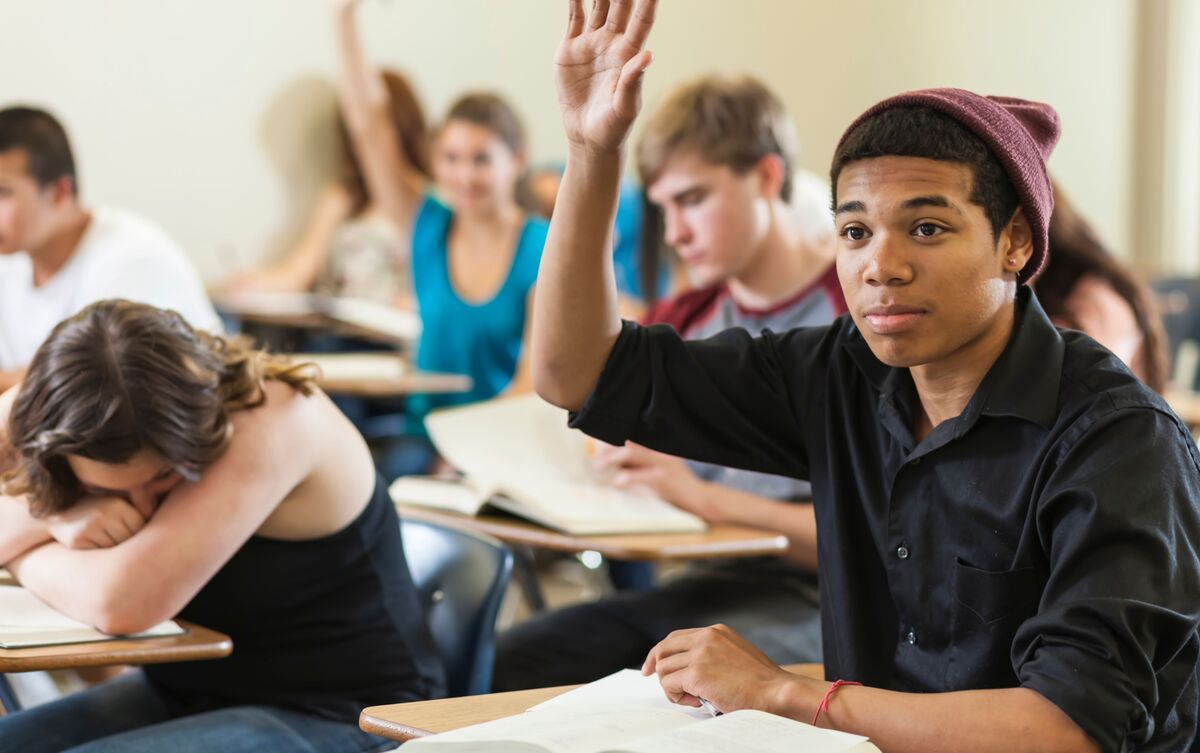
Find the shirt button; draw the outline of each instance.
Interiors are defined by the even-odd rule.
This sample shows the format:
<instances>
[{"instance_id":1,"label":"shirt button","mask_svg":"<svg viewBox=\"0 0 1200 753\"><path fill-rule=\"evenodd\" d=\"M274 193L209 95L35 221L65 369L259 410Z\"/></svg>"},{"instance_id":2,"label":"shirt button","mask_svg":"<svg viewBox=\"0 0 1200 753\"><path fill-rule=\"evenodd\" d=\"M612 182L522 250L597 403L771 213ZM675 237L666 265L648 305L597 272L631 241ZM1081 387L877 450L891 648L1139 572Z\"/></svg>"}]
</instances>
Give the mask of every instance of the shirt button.
<instances>
[{"instance_id":1,"label":"shirt button","mask_svg":"<svg viewBox=\"0 0 1200 753\"><path fill-rule=\"evenodd\" d=\"M908 548L904 545L900 545L896 550L896 556L901 560L905 560L909 558L910 552Z\"/></svg>"},{"instance_id":2,"label":"shirt button","mask_svg":"<svg viewBox=\"0 0 1200 753\"><path fill-rule=\"evenodd\" d=\"M922 459L923 458L919 457L914 459L911 462L912 465L917 466L921 464Z\"/></svg>"},{"instance_id":3,"label":"shirt button","mask_svg":"<svg viewBox=\"0 0 1200 753\"><path fill-rule=\"evenodd\" d=\"M914 631L910 629L905 637L905 639L909 645L915 645L917 641L917 638Z\"/></svg>"}]
</instances>

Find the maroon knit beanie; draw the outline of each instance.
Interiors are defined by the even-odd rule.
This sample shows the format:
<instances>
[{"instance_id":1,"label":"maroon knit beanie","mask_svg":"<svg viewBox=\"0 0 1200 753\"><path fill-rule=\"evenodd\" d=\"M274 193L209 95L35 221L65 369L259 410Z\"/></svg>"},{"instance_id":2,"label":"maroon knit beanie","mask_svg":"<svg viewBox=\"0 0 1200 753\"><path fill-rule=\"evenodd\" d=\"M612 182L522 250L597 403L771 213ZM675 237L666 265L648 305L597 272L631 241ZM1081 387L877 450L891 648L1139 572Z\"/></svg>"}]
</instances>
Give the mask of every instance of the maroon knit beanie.
<instances>
[{"instance_id":1,"label":"maroon knit beanie","mask_svg":"<svg viewBox=\"0 0 1200 753\"><path fill-rule=\"evenodd\" d=\"M958 88L938 88L907 92L879 102L858 117L843 134L839 144L865 120L887 109L900 106L925 106L949 116L980 138L998 159L1010 178L1033 234L1033 255L1018 275L1019 283L1027 283L1044 265L1048 250L1048 229L1054 202L1046 162L1060 136L1060 122L1056 111L1048 104L1008 97L983 96Z\"/></svg>"}]
</instances>

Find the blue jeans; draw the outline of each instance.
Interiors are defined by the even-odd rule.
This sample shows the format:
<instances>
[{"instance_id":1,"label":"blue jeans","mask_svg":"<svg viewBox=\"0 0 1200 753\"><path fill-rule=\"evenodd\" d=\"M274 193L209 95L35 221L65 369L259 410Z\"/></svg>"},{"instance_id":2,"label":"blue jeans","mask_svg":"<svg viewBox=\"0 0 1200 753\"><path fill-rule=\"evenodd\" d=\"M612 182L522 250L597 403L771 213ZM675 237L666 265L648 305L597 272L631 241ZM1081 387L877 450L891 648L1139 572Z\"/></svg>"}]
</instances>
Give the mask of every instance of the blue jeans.
<instances>
[{"instance_id":1,"label":"blue jeans","mask_svg":"<svg viewBox=\"0 0 1200 753\"><path fill-rule=\"evenodd\" d=\"M133 672L104 684L43 705L0 717L0 753L156 753L245 752L350 753L392 750L397 744L363 732L355 725L270 706L240 706L180 716L172 714L161 697L140 672Z\"/></svg>"}]
</instances>

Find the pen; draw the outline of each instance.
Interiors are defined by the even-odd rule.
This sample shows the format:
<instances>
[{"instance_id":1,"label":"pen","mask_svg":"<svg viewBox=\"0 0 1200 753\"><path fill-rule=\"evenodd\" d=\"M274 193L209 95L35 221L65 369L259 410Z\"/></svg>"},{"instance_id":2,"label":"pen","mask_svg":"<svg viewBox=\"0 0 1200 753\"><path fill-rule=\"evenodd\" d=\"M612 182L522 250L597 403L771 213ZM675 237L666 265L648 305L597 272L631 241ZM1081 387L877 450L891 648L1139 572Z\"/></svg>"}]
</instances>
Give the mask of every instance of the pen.
<instances>
[{"instance_id":1,"label":"pen","mask_svg":"<svg viewBox=\"0 0 1200 753\"><path fill-rule=\"evenodd\" d=\"M706 699L699 697L697 697L702 707L714 717L722 715L721 711L717 710L713 704Z\"/></svg>"}]
</instances>

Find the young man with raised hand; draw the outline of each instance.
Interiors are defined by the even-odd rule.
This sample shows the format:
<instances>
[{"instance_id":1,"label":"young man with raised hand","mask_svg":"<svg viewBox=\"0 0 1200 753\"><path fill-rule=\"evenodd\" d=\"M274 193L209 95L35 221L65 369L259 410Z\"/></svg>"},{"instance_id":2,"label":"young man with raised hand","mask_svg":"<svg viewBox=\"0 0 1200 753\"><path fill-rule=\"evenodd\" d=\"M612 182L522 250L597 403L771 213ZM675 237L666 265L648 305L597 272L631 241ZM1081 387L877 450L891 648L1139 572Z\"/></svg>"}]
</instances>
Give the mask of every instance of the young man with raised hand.
<instances>
[{"instance_id":1,"label":"young man with raised hand","mask_svg":"<svg viewBox=\"0 0 1200 753\"><path fill-rule=\"evenodd\" d=\"M702 697L719 709L757 708L869 736L888 753L955 751L1179 751L1196 733L1197 624L1200 620L1200 456L1179 419L1111 354L1082 334L1055 330L1025 284L1044 261L1052 199L1044 162L1059 134L1057 115L1047 105L947 89L912 92L878 103L849 127L833 161L838 274L851 312L831 325L752 337L742 329L688 343L669 328L620 322L606 253L624 142L636 112L655 0L596 2L590 16L573 0L567 34L556 55L558 92L571 155L543 260L534 325L534 383L543 398L577 412L572 424L614 444L630 440L673 454L811 480L817 520L826 676L862 687L792 677L726 627L675 632L649 653L643 670L657 672L669 698L694 705Z\"/></svg>"},{"instance_id":2,"label":"young man with raised hand","mask_svg":"<svg viewBox=\"0 0 1200 753\"><path fill-rule=\"evenodd\" d=\"M638 168L651 203L663 219L664 238L685 267L694 289L652 305L642 321L670 323L685 339L702 339L735 325L753 331L827 324L846 309L833 265L832 226L826 219L805 223L805 217L822 217L801 204L817 203L827 212L829 191L796 186L796 132L779 100L760 82L748 77L726 78L708 76L677 87L654 113L638 144ZM723 622L732 626L778 663L820 662L821 648L815 525L809 483L794 478L683 460L628 442L623 447L602 449L598 455L618 485L650 488L663 499L712 523L751 526L787 535L790 545L787 555L697 563L664 583L540 615L510 629L498 640L494 685L500 691L593 681L624 667L640 665L649 650L674 630Z\"/></svg>"}]
</instances>

